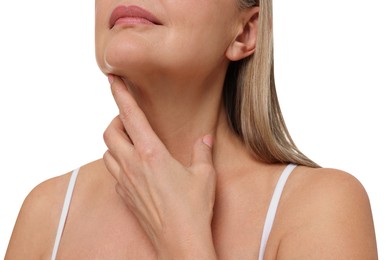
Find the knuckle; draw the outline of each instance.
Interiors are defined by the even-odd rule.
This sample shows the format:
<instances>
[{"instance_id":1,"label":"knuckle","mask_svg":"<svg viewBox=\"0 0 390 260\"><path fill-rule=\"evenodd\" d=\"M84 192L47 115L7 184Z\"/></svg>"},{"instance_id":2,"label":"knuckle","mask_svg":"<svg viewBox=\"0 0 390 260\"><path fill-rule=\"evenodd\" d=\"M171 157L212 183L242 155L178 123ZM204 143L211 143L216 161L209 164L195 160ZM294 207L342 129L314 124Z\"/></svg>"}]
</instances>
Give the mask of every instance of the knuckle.
<instances>
[{"instance_id":1,"label":"knuckle","mask_svg":"<svg viewBox=\"0 0 390 260\"><path fill-rule=\"evenodd\" d=\"M103 133L103 139L106 144L108 144L110 142L111 130L109 126Z\"/></svg>"},{"instance_id":2,"label":"knuckle","mask_svg":"<svg viewBox=\"0 0 390 260\"><path fill-rule=\"evenodd\" d=\"M144 160L150 161L155 159L157 155L156 149L153 146L149 145L144 147L140 150L141 159L142 158Z\"/></svg>"},{"instance_id":3,"label":"knuckle","mask_svg":"<svg viewBox=\"0 0 390 260\"><path fill-rule=\"evenodd\" d=\"M109 151L107 150L103 155L103 159L106 164L108 163L108 161L110 154L109 156Z\"/></svg>"}]
</instances>

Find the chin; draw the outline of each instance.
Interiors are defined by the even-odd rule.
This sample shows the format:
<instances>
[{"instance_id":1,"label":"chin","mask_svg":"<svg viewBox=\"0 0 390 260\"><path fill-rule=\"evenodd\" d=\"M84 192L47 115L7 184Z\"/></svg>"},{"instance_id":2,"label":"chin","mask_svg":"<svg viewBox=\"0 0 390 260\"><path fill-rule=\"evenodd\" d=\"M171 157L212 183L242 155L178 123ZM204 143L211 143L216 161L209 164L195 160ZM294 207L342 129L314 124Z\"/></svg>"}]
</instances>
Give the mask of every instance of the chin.
<instances>
[{"instance_id":1,"label":"chin","mask_svg":"<svg viewBox=\"0 0 390 260\"><path fill-rule=\"evenodd\" d=\"M194 76L194 72L203 71L205 66L204 62L204 58L202 63L199 58L192 52L187 52L182 50L179 52L172 51L173 47L168 50L164 50L164 45L152 44L146 42L139 37L129 37L125 33L111 38L105 42L102 42L96 46L96 58L99 67L104 74L114 74L128 78L135 82L143 83L150 82L172 79L176 78L181 79L184 77L188 79Z\"/></svg>"},{"instance_id":2,"label":"chin","mask_svg":"<svg viewBox=\"0 0 390 260\"><path fill-rule=\"evenodd\" d=\"M123 42L117 43L112 41L100 51L96 51L96 57L98 65L101 70L104 74L112 73L118 75L137 74L146 72L146 70L151 70L151 58L146 50L137 46L133 43L127 42Z\"/></svg>"}]
</instances>

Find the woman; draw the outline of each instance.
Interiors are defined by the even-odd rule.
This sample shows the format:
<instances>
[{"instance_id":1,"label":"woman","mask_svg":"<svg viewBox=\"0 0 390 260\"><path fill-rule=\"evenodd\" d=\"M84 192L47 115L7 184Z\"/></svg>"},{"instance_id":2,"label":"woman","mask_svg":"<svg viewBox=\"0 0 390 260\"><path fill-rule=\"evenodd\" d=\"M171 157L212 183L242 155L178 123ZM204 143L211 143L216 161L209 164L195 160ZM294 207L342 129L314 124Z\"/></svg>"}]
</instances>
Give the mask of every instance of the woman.
<instances>
[{"instance_id":1,"label":"woman","mask_svg":"<svg viewBox=\"0 0 390 260\"><path fill-rule=\"evenodd\" d=\"M272 29L272 14L271 1L231 0L169 1L132 1L96 0L96 55L99 66L109 79L113 95L119 109L119 114L108 127L104 135L108 149L103 159L88 164L73 172L47 181L37 186L25 200L11 238L6 259L56 258L61 259L332 259L377 259L375 237L368 197L360 183L350 175L337 170L320 168L297 149L289 136L278 105L273 78Z\"/></svg>"}]
</instances>

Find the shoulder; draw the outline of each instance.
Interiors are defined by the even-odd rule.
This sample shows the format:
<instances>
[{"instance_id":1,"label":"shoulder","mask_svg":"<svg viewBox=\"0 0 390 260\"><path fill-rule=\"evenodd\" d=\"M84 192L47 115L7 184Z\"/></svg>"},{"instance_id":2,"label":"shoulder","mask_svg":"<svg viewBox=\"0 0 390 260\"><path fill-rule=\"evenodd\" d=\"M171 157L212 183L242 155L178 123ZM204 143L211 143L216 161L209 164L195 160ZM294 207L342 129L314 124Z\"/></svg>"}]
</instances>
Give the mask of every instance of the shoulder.
<instances>
[{"instance_id":1,"label":"shoulder","mask_svg":"<svg viewBox=\"0 0 390 260\"><path fill-rule=\"evenodd\" d=\"M67 186L68 181L70 177L70 173L52 178L41 183L34 188L28 195L24 201L19 213L10 241L5 259L26 259L30 257L39 258L44 254L48 247L46 244L52 240L54 244L55 232L54 230L59 218L63 199Z\"/></svg>"},{"instance_id":2,"label":"shoulder","mask_svg":"<svg viewBox=\"0 0 390 260\"><path fill-rule=\"evenodd\" d=\"M344 259L375 259L376 253L376 246L374 229L369 198L362 184L353 176L340 170L319 168L298 167L295 172L290 178L281 210L284 218L288 219L284 234L281 240L277 259L290 259L295 257L299 259L327 259L331 258Z\"/></svg>"},{"instance_id":3,"label":"shoulder","mask_svg":"<svg viewBox=\"0 0 390 260\"><path fill-rule=\"evenodd\" d=\"M47 254L51 254L51 250L53 246L65 196L71 175L71 172L46 180L35 187L28 195L25 199L19 213L9 244L6 256L6 259L26 259L32 257L41 258ZM87 175L100 161L96 161L84 166L86 169L82 175ZM77 182L81 180L87 178L79 176Z\"/></svg>"},{"instance_id":4,"label":"shoulder","mask_svg":"<svg viewBox=\"0 0 390 260\"><path fill-rule=\"evenodd\" d=\"M368 196L363 186L357 178L350 174L340 170L325 168L316 168L302 167L303 166L297 168L290 178L290 193L291 198L295 198L297 196L302 196L305 201L312 200L317 202L316 205L322 209L321 203L326 203L331 201L336 205L352 201L362 203L366 205L369 204Z\"/></svg>"}]
</instances>

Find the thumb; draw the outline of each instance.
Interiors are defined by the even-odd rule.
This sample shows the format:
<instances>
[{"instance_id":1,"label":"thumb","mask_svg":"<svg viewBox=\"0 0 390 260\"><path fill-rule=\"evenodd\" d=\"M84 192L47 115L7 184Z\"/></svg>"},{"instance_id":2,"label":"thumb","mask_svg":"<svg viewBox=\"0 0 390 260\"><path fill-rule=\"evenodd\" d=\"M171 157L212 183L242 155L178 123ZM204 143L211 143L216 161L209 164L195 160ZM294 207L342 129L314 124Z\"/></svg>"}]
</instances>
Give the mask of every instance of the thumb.
<instances>
[{"instance_id":1,"label":"thumb","mask_svg":"<svg viewBox=\"0 0 390 260\"><path fill-rule=\"evenodd\" d=\"M212 165L212 151L213 139L211 135L207 135L203 137L198 139L194 146L193 151L192 160L192 164L190 165L194 166L197 164L207 164Z\"/></svg>"}]
</instances>

